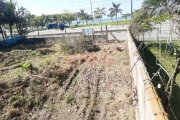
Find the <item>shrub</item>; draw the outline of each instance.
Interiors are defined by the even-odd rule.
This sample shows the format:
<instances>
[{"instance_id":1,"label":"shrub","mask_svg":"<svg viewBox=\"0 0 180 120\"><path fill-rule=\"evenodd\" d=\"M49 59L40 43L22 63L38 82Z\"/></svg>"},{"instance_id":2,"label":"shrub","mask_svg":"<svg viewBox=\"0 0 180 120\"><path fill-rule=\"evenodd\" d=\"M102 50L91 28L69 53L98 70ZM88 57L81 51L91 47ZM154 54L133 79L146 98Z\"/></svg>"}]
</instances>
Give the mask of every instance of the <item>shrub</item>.
<instances>
[{"instance_id":1,"label":"shrub","mask_svg":"<svg viewBox=\"0 0 180 120\"><path fill-rule=\"evenodd\" d=\"M82 53L86 51L93 52L91 51L96 51L100 50L98 46L92 43L92 41L90 41L86 38L82 37L68 37L70 38L65 38L65 39L61 41L61 51L69 54L73 54Z\"/></svg>"}]
</instances>

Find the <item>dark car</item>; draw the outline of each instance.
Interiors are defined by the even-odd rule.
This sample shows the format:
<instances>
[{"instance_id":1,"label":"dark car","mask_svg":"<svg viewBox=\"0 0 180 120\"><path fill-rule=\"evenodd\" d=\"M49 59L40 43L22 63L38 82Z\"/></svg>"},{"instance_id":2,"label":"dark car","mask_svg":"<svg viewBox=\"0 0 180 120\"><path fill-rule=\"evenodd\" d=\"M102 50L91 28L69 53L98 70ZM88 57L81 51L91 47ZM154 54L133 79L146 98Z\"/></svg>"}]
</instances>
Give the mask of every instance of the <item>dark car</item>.
<instances>
[{"instance_id":1,"label":"dark car","mask_svg":"<svg viewBox=\"0 0 180 120\"><path fill-rule=\"evenodd\" d=\"M51 23L47 25L47 29L57 29L58 28L58 24L54 23Z\"/></svg>"}]
</instances>

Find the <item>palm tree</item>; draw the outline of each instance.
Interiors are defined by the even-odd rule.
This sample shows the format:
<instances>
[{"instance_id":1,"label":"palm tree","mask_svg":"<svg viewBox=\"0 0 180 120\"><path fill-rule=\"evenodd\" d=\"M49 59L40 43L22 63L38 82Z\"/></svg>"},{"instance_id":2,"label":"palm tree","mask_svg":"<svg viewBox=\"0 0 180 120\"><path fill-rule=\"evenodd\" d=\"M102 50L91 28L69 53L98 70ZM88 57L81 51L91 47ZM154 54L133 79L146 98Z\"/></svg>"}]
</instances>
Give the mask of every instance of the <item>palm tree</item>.
<instances>
[{"instance_id":1,"label":"palm tree","mask_svg":"<svg viewBox=\"0 0 180 120\"><path fill-rule=\"evenodd\" d=\"M20 24L19 25L20 30L19 28L20 32L19 30L20 35L25 35L25 33L28 28L28 21L29 21L31 16L29 11L25 8L21 6L18 11L18 15L16 15L16 24ZM16 25L17 27L17 31L18 29L18 25ZM22 29L25 28L27 29Z\"/></svg>"},{"instance_id":2,"label":"palm tree","mask_svg":"<svg viewBox=\"0 0 180 120\"><path fill-rule=\"evenodd\" d=\"M82 20L83 20L83 26L84 24L85 17L87 13L85 13L84 9L80 9L80 12L77 13L78 17Z\"/></svg>"},{"instance_id":3,"label":"palm tree","mask_svg":"<svg viewBox=\"0 0 180 120\"><path fill-rule=\"evenodd\" d=\"M88 20L92 20L92 16L88 14L85 15L86 24L88 24Z\"/></svg>"},{"instance_id":4,"label":"palm tree","mask_svg":"<svg viewBox=\"0 0 180 120\"><path fill-rule=\"evenodd\" d=\"M104 13L106 13L105 8L95 8L97 9L93 12L95 17L97 17L98 16L100 20L101 26L101 32L102 30L102 19L103 15L107 15Z\"/></svg>"},{"instance_id":5,"label":"palm tree","mask_svg":"<svg viewBox=\"0 0 180 120\"><path fill-rule=\"evenodd\" d=\"M27 23L27 27L28 25L31 29L32 27L32 23L31 25L32 21L32 19L36 16L30 13L26 16Z\"/></svg>"},{"instance_id":6,"label":"palm tree","mask_svg":"<svg viewBox=\"0 0 180 120\"><path fill-rule=\"evenodd\" d=\"M35 17L34 20L34 24L37 30L39 30L40 25L40 21L41 22L39 17Z\"/></svg>"},{"instance_id":7,"label":"palm tree","mask_svg":"<svg viewBox=\"0 0 180 120\"><path fill-rule=\"evenodd\" d=\"M148 13L146 14L151 14L155 16L157 16L163 13L168 13L169 15L174 13L178 8L178 5L180 2L179 0L158 0L160 1L152 0L145 0L143 3L143 7L142 5L143 9Z\"/></svg>"},{"instance_id":8,"label":"palm tree","mask_svg":"<svg viewBox=\"0 0 180 120\"><path fill-rule=\"evenodd\" d=\"M98 19L98 22L100 22L100 18L102 17L97 15L93 17L96 19Z\"/></svg>"},{"instance_id":9,"label":"palm tree","mask_svg":"<svg viewBox=\"0 0 180 120\"><path fill-rule=\"evenodd\" d=\"M58 18L56 14L52 15L52 20L58 24Z\"/></svg>"},{"instance_id":10,"label":"palm tree","mask_svg":"<svg viewBox=\"0 0 180 120\"><path fill-rule=\"evenodd\" d=\"M12 36L12 27L15 22L16 22L15 11L15 6L11 1L6 3L7 4L6 9L4 13L4 18L5 18L7 23L9 24L10 32L11 38Z\"/></svg>"},{"instance_id":11,"label":"palm tree","mask_svg":"<svg viewBox=\"0 0 180 120\"><path fill-rule=\"evenodd\" d=\"M110 13L106 16L111 17L112 23L113 21L113 19L112 19L115 15L115 14L110 12Z\"/></svg>"},{"instance_id":12,"label":"palm tree","mask_svg":"<svg viewBox=\"0 0 180 120\"><path fill-rule=\"evenodd\" d=\"M19 9L19 16L23 18L24 17L27 15L28 15L29 11L28 13L27 9L21 6Z\"/></svg>"},{"instance_id":13,"label":"palm tree","mask_svg":"<svg viewBox=\"0 0 180 120\"><path fill-rule=\"evenodd\" d=\"M127 17L131 15L128 13L125 14L121 14L123 15L121 17L126 19L127 22Z\"/></svg>"},{"instance_id":14,"label":"palm tree","mask_svg":"<svg viewBox=\"0 0 180 120\"><path fill-rule=\"evenodd\" d=\"M49 15L45 15L43 13L40 17L41 21L41 25L44 26L49 22L52 22L52 20L50 16ZM58 22L58 17L57 20Z\"/></svg>"},{"instance_id":15,"label":"palm tree","mask_svg":"<svg viewBox=\"0 0 180 120\"><path fill-rule=\"evenodd\" d=\"M66 18L64 14L60 14L57 16L58 20L59 21L64 24L66 20Z\"/></svg>"},{"instance_id":16,"label":"palm tree","mask_svg":"<svg viewBox=\"0 0 180 120\"><path fill-rule=\"evenodd\" d=\"M116 4L113 2L112 1L112 5L113 7L108 10L112 12L110 13L114 13L116 16L116 24L118 24L117 15L118 13L122 13L123 10L119 8L121 4L122 3Z\"/></svg>"},{"instance_id":17,"label":"palm tree","mask_svg":"<svg viewBox=\"0 0 180 120\"><path fill-rule=\"evenodd\" d=\"M2 0L0 0L0 33L2 34L3 38L4 41L5 39L4 32L2 28L2 26L5 22L4 15L4 13L6 9L6 5L4 1Z\"/></svg>"},{"instance_id":18,"label":"palm tree","mask_svg":"<svg viewBox=\"0 0 180 120\"><path fill-rule=\"evenodd\" d=\"M64 15L66 19L67 23L68 21L69 27L71 23L74 19L75 21L75 14L68 11L65 11Z\"/></svg>"}]
</instances>

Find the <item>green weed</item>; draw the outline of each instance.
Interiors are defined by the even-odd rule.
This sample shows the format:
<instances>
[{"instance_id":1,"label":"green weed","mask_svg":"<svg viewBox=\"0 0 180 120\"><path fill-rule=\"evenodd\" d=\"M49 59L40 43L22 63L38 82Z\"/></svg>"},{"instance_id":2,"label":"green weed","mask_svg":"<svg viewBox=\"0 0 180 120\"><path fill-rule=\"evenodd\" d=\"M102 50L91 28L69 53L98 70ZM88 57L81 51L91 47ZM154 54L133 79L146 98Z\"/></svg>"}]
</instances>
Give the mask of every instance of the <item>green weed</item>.
<instances>
[{"instance_id":1,"label":"green weed","mask_svg":"<svg viewBox=\"0 0 180 120\"><path fill-rule=\"evenodd\" d=\"M77 82L77 78L75 78L72 82L72 87L74 88L76 86Z\"/></svg>"},{"instance_id":2,"label":"green weed","mask_svg":"<svg viewBox=\"0 0 180 120\"><path fill-rule=\"evenodd\" d=\"M71 95L70 93L66 98L66 103L68 104L72 102L73 100L72 96Z\"/></svg>"},{"instance_id":3,"label":"green weed","mask_svg":"<svg viewBox=\"0 0 180 120\"><path fill-rule=\"evenodd\" d=\"M31 65L32 64L28 61L25 63L24 63L22 67L26 70L30 70L29 69Z\"/></svg>"}]
</instances>

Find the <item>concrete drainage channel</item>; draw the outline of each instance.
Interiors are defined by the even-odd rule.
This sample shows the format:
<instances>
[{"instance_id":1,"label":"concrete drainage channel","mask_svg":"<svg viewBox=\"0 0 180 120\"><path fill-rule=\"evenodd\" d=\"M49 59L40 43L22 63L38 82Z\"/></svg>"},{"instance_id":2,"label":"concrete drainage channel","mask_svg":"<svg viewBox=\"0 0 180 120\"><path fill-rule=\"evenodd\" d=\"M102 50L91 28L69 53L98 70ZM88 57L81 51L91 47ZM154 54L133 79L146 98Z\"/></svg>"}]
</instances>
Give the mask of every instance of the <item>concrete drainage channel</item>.
<instances>
[{"instance_id":1,"label":"concrete drainage channel","mask_svg":"<svg viewBox=\"0 0 180 120\"><path fill-rule=\"evenodd\" d=\"M150 78L145 66L135 44L135 43L129 31L129 29L127 33L128 39L128 44L130 59L130 67L131 67L134 80L134 84L137 88L138 100L138 108L136 111L136 119L143 120L168 120L168 116L166 112L164 110L160 99L157 94L153 85L150 80Z\"/></svg>"}]
</instances>

